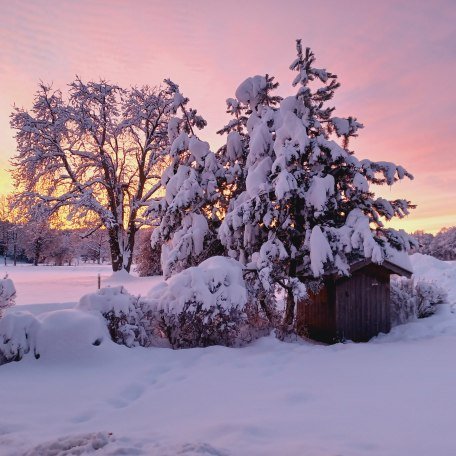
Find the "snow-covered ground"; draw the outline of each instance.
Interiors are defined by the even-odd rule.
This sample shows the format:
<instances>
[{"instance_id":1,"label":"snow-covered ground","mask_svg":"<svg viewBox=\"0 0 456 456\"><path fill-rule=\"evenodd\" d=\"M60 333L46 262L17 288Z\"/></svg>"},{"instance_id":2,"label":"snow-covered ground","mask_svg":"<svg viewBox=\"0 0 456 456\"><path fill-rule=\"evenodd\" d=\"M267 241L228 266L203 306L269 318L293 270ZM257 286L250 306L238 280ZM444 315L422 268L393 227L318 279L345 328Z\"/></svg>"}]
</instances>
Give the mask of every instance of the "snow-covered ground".
<instances>
[{"instance_id":1,"label":"snow-covered ground","mask_svg":"<svg viewBox=\"0 0 456 456\"><path fill-rule=\"evenodd\" d=\"M287 344L268 336L240 350L221 347L183 350L128 348L108 342L70 353L67 358L49 356L36 360L32 357L0 367L0 456L81 454L112 455L307 455L449 456L456 454L455 424L456 420L456 317L448 304L430 318L400 326L366 344L341 344L326 346L304 342ZM17 287L19 305L37 314L52 308L68 308L83 294L95 290L97 273L101 272L103 285L124 283L130 292L143 294L161 278L110 278L109 268L103 267L54 268L21 266L7 271ZM450 302L456 304L456 263L444 263L429 257L416 255L412 258L417 276L434 279L448 290Z\"/></svg>"},{"instance_id":2,"label":"snow-covered ground","mask_svg":"<svg viewBox=\"0 0 456 456\"><path fill-rule=\"evenodd\" d=\"M101 287L123 284L127 290L138 294L145 295L153 285L163 279L159 277L150 277L140 278L133 275L127 276L120 274L113 275L111 265L99 265L91 264L79 266L41 266L35 267L29 264L21 264L15 267L11 265L5 266L1 264L0 269L0 278L4 277L6 272L13 281L17 290L16 305L21 306L21 310L26 310L36 314L45 311L66 308L72 308L79 300L82 295L96 291L98 284L98 275L100 273Z\"/></svg>"}]
</instances>

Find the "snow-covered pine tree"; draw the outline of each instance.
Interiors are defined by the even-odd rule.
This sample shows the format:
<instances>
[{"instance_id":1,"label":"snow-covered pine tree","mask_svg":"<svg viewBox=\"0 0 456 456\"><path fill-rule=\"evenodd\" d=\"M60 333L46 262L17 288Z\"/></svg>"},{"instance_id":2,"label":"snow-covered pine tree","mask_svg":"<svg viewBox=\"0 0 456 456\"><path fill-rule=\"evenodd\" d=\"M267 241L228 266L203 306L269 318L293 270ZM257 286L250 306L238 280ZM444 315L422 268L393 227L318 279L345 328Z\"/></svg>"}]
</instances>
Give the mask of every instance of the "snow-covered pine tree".
<instances>
[{"instance_id":1,"label":"snow-covered pine tree","mask_svg":"<svg viewBox=\"0 0 456 456\"><path fill-rule=\"evenodd\" d=\"M162 270L166 278L173 274L200 262L218 252L217 248L220 244L217 239L216 230L219 224L216 202L218 198L216 177L219 166L215 154L211 151L207 142L201 141L195 133L195 129L203 129L207 122L193 109L188 107L189 99L183 96L179 89L178 85L169 80L165 80L173 100L170 106L172 116L168 125L168 137L170 145L166 151L170 161L162 176L161 182L164 190L164 196L156 199L149 205L148 216L160 222L159 226L155 228L151 239L152 247L162 244Z\"/></svg>"},{"instance_id":2,"label":"snow-covered pine tree","mask_svg":"<svg viewBox=\"0 0 456 456\"><path fill-rule=\"evenodd\" d=\"M220 203L224 211L228 210L230 202L235 200L238 195L245 191L245 184L247 172L246 166L251 126L248 125L249 117L252 113L252 109L246 100L251 90L255 95L255 103L267 106L276 106L282 98L272 93L278 86L273 77L266 74L264 77L258 76L248 79L247 90L242 86L236 94L236 98L230 98L226 99L227 107L226 112L233 117L217 134L223 135L227 134L226 142L217 152L217 156L221 165L217 178L220 191Z\"/></svg>"},{"instance_id":3,"label":"snow-covered pine tree","mask_svg":"<svg viewBox=\"0 0 456 456\"><path fill-rule=\"evenodd\" d=\"M256 269L265 289L274 292L277 287L285 288L287 299L282 329L289 331L293 328L295 303L305 294L305 285L320 280L325 273L332 272L348 276L350 264L364 256L379 264L396 250L406 250L413 241L404 231L385 228L381 218L388 220L396 216L403 217L412 206L409 201L401 199L391 201L375 197L369 184L392 184L403 177L413 178L405 169L392 163L357 159L349 148L349 141L362 126L354 117L342 118L333 116L334 107L325 106L340 85L336 75L314 66L315 56L308 47L304 52L299 39L297 45L297 57L289 68L297 73L292 86L299 86L296 95L284 98L278 108L261 103L261 91L267 83L263 77L256 76L243 82L236 92L237 102L248 106L251 112L246 123L249 135L245 145L246 155L246 188L232 203L219 232L220 239L231 255Z\"/></svg>"}]
</instances>

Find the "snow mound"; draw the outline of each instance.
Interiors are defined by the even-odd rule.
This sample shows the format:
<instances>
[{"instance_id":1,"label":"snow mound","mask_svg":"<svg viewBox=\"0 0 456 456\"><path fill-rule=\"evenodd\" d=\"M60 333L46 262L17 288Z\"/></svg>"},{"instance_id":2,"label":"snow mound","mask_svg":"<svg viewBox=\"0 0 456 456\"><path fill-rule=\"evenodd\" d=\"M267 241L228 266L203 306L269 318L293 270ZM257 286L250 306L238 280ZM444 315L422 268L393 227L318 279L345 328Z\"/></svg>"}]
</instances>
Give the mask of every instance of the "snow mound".
<instances>
[{"instance_id":1,"label":"snow mound","mask_svg":"<svg viewBox=\"0 0 456 456\"><path fill-rule=\"evenodd\" d=\"M36 317L28 312L11 312L0 320L0 364L11 361L18 361L28 354L47 360L64 361L72 361L85 358L92 354L104 340L110 340L106 325L103 318L99 315L74 309L64 309L45 313Z\"/></svg>"},{"instance_id":2,"label":"snow mound","mask_svg":"<svg viewBox=\"0 0 456 456\"><path fill-rule=\"evenodd\" d=\"M417 280L422 279L436 283L448 292L448 303L451 305L456 305L456 263L454 262L442 261L432 256L416 253L410 256L410 260L413 268L413 278Z\"/></svg>"},{"instance_id":3,"label":"snow mound","mask_svg":"<svg viewBox=\"0 0 456 456\"><path fill-rule=\"evenodd\" d=\"M8 314L0 319L0 364L14 360L19 360L33 348L35 347L36 341L36 335L39 326L39 322L36 317L29 312L17 311Z\"/></svg>"},{"instance_id":4,"label":"snow mound","mask_svg":"<svg viewBox=\"0 0 456 456\"><path fill-rule=\"evenodd\" d=\"M106 281L111 283L116 283L120 282L122 283L127 281L131 281L137 279L128 272L124 269L120 270L122 271L116 271L112 273L112 275L107 278Z\"/></svg>"},{"instance_id":5,"label":"snow mound","mask_svg":"<svg viewBox=\"0 0 456 456\"><path fill-rule=\"evenodd\" d=\"M408 323L399 325L395 327L387 334L381 334L370 341L373 343L384 343L401 342L421 340L431 339L444 336L450 337L456 337L456 315L452 310L450 306L446 304L438 306L435 314L427 318L423 318L412 321Z\"/></svg>"},{"instance_id":6,"label":"snow mound","mask_svg":"<svg viewBox=\"0 0 456 456\"><path fill-rule=\"evenodd\" d=\"M76 309L65 309L44 314L39 317L41 323L37 332L36 349L36 354L45 359L51 359L55 361L70 361L84 358L90 355L105 339L110 340L106 325L102 317L95 314L80 311Z\"/></svg>"},{"instance_id":7,"label":"snow mound","mask_svg":"<svg viewBox=\"0 0 456 456\"><path fill-rule=\"evenodd\" d=\"M242 273L243 267L241 263L231 258L216 256L206 260L196 267L189 268L175 275L166 281L151 289L148 296L153 305L156 309L177 314L183 311L188 302L200 302L205 311L217 306L227 309L234 307L243 308L247 302L247 293Z\"/></svg>"},{"instance_id":8,"label":"snow mound","mask_svg":"<svg viewBox=\"0 0 456 456\"><path fill-rule=\"evenodd\" d=\"M102 432L71 436L65 436L53 441L47 442L39 445L26 452L24 456L72 456L77 455L90 454L107 446L112 439L112 435L110 433Z\"/></svg>"}]
</instances>

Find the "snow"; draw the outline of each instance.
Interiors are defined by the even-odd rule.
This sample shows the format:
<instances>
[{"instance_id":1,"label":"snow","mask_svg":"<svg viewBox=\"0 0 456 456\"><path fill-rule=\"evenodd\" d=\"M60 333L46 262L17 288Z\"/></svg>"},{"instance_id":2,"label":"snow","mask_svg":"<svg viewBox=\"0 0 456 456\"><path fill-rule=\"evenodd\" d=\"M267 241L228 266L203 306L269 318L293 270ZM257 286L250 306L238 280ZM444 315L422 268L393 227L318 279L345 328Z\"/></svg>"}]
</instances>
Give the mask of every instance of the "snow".
<instances>
[{"instance_id":1,"label":"snow","mask_svg":"<svg viewBox=\"0 0 456 456\"><path fill-rule=\"evenodd\" d=\"M335 185L334 177L329 174L323 177L317 176L313 177L310 187L306 194L306 203L309 207L313 207L316 211L316 215L321 213L327 208L327 204L328 198L334 195Z\"/></svg>"},{"instance_id":2,"label":"snow","mask_svg":"<svg viewBox=\"0 0 456 456\"><path fill-rule=\"evenodd\" d=\"M87 294L81 297L77 307L81 310L92 311L102 313L107 313L112 310L116 316L122 314L127 314L130 312L132 303L131 300L131 295L128 294L123 286L118 286L116 287L111 287L103 288L94 293Z\"/></svg>"},{"instance_id":3,"label":"snow","mask_svg":"<svg viewBox=\"0 0 456 456\"><path fill-rule=\"evenodd\" d=\"M324 266L327 261L332 261L333 257L331 249L327 239L325 235L321 230L320 226L316 225L312 230L310 238L310 251L311 269L314 276L317 277L321 276L324 272Z\"/></svg>"},{"instance_id":4,"label":"snow","mask_svg":"<svg viewBox=\"0 0 456 456\"><path fill-rule=\"evenodd\" d=\"M227 137L227 152L226 150L227 157L230 161L234 162L242 157L243 150L242 143L242 139L240 135L237 131L231 131Z\"/></svg>"},{"instance_id":5,"label":"snow","mask_svg":"<svg viewBox=\"0 0 456 456\"><path fill-rule=\"evenodd\" d=\"M36 360L32 357L0 367L0 452L1 456L86 454L103 455L120 454L158 456L190 455L235 456L240 455L261 456L304 454L313 456L324 455L365 456L370 453L382 456L427 455L451 456L455 454L454 431L454 413L456 409L454 355L456 347L456 315L451 312L451 305L444 305L434 316L395 327L389 335L382 335L365 344L350 343L327 346L307 342L283 343L271 336L263 338L244 348L232 349L221 347L183 350L128 348L105 341L100 345L80 348L81 355L64 364L55 352ZM69 281L67 268L18 267L19 273L9 272L16 286L19 302L25 305L24 296L51 304L61 303L60 292L84 295L94 276L88 267L74 268L74 282ZM456 305L456 263L442 261L416 253L411 258L416 277L437 281L447 289L450 303ZM138 294L145 285L139 278L127 283L130 292ZM59 314L64 328L71 329L69 314ZM28 299L29 307L43 308ZM43 286L38 293L35 285L40 282ZM53 326L56 321L47 320L46 325Z\"/></svg>"},{"instance_id":6,"label":"snow","mask_svg":"<svg viewBox=\"0 0 456 456\"><path fill-rule=\"evenodd\" d=\"M247 78L244 82L240 84L235 93L236 98L241 102L246 104L250 104L255 107L258 103L258 95L265 89L266 85L266 80L264 76L255 75L257 76Z\"/></svg>"},{"instance_id":7,"label":"snow","mask_svg":"<svg viewBox=\"0 0 456 456\"><path fill-rule=\"evenodd\" d=\"M246 178L246 186L247 194L252 198L257 196L261 192L267 191L269 187L267 181L267 177L270 173L272 161L270 157L266 157L256 163L249 168L249 172Z\"/></svg>"},{"instance_id":8,"label":"snow","mask_svg":"<svg viewBox=\"0 0 456 456\"><path fill-rule=\"evenodd\" d=\"M387 245L386 248L386 255L385 259L394 264L406 270L406 271L413 272L413 268L412 264L410 260L410 256L404 251L400 251Z\"/></svg>"},{"instance_id":9,"label":"snow","mask_svg":"<svg viewBox=\"0 0 456 456\"><path fill-rule=\"evenodd\" d=\"M242 272L243 268L242 264L235 260L230 258L215 256L204 261L198 266L189 268L173 276L165 282L157 285L150 290L148 297L154 308L177 314L183 311L187 303L194 302L201 303L202 309L208 310L217 306L227 310L233 307L243 308L248 300Z\"/></svg>"},{"instance_id":10,"label":"snow","mask_svg":"<svg viewBox=\"0 0 456 456\"><path fill-rule=\"evenodd\" d=\"M351 118L345 119L346 118L332 117L331 122L335 128L337 136L347 136L351 134L355 134L359 128L363 128L363 124L356 122L356 119Z\"/></svg>"},{"instance_id":11,"label":"snow","mask_svg":"<svg viewBox=\"0 0 456 456\"><path fill-rule=\"evenodd\" d=\"M8 278L3 278L5 279L0 279L0 297L6 300L12 299L15 296L16 292L14 285L12 280Z\"/></svg>"},{"instance_id":12,"label":"snow","mask_svg":"<svg viewBox=\"0 0 456 456\"><path fill-rule=\"evenodd\" d=\"M137 294L145 295L157 281L161 281L162 277L137 277L133 274L121 272L113 273L110 265L94 265L90 264L77 266L41 266L35 267L31 265L23 264L15 267L0 265L0 277L6 272L14 283L18 293L15 298L16 307L36 314L51 310L74 307L83 295L97 290L98 273L100 275L101 287L124 285L128 291L133 291Z\"/></svg>"},{"instance_id":13,"label":"snow","mask_svg":"<svg viewBox=\"0 0 456 456\"><path fill-rule=\"evenodd\" d=\"M75 309L63 309L49 312L38 316L39 324L36 331L36 346L32 347L36 357L38 354L43 362L50 362L57 363L61 365L80 362L83 359L87 360L104 348L106 343L111 344L110 337L105 323L102 317L93 313L85 312Z\"/></svg>"},{"instance_id":14,"label":"snow","mask_svg":"<svg viewBox=\"0 0 456 456\"><path fill-rule=\"evenodd\" d=\"M16 291L13 281L6 277L0 280L0 319L4 310L14 304L15 297Z\"/></svg>"}]
</instances>

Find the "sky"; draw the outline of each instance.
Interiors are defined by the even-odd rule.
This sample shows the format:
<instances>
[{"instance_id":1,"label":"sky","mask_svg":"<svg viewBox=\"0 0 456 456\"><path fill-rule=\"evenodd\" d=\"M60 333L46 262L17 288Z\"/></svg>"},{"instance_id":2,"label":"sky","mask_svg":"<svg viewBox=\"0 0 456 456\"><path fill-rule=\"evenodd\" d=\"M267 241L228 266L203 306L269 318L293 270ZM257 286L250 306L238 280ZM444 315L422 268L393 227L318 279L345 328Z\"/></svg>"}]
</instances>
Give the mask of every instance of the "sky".
<instances>
[{"instance_id":1,"label":"sky","mask_svg":"<svg viewBox=\"0 0 456 456\"><path fill-rule=\"evenodd\" d=\"M414 180L379 189L379 194L389 198L407 198L418 206L409 217L393 225L411 231L419 229L436 233L441 227L456 225L456 87L456 0L339 1L275 0L186 1L48 0L20 1L0 0L0 194L12 191L13 185L7 172L9 158L15 154L14 132L9 128L9 116L14 105L30 108L39 81L52 82L54 87L66 92L66 86L77 75L86 80L106 79L125 87L144 84L157 85L167 76L179 84L183 93L208 121L208 126L201 135L215 149L224 142L215 132L229 120L225 110L225 98L233 97L237 86L248 76L270 74L280 83L278 93L284 97L296 92L290 85L294 75L287 69L295 56L295 38L301 38L304 46L311 46L317 58L317 66L337 74L342 85L333 101L338 116L354 116L366 126L350 145L358 157L397 162L416 176Z\"/></svg>"}]
</instances>

